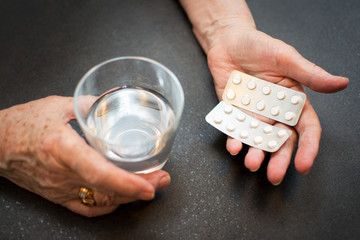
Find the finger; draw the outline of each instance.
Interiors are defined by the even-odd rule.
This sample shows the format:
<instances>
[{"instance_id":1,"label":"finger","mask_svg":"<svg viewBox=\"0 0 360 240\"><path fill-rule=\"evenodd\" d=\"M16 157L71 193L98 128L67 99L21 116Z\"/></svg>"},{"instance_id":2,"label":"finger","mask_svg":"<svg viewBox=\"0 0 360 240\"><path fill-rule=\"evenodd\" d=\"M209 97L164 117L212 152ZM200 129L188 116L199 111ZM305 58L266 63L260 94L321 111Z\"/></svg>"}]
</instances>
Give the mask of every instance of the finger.
<instances>
[{"instance_id":1,"label":"finger","mask_svg":"<svg viewBox=\"0 0 360 240\"><path fill-rule=\"evenodd\" d=\"M115 194L104 193L93 188L94 194L93 196L95 201L95 206L89 206L82 204L80 199L77 197L78 191L73 199L74 200L67 201L62 204L65 207L76 213L89 217L101 216L112 212L122 204L129 203L138 199L135 197L120 196ZM139 174L139 177L144 179L160 189L166 186L170 183L170 177L168 173L164 171L160 170L147 174Z\"/></svg>"},{"instance_id":2,"label":"finger","mask_svg":"<svg viewBox=\"0 0 360 240\"><path fill-rule=\"evenodd\" d=\"M329 73L320 67L311 62L306 59L300 54L292 47L286 44L285 50L281 51L283 53L279 55L279 60L278 60L285 75L300 82L315 91L321 92L328 93L339 91L347 87L349 80L348 78L339 76L335 76Z\"/></svg>"},{"instance_id":3,"label":"finger","mask_svg":"<svg viewBox=\"0 0 360 240\"><path fill-rule=\"evenodd\" d=\"M297 125L296 129L299 134L299 138L298 149L295 158L295 167L299 173L303 174L308 172L312 166L315 159L318 153L320 140L321 136L321 127L320 122L316 113L309 101L307 100L305 104L304 109Z\"/></svg>"},{"instance_id":4,"label":"finger","mask_svg":"<svg viewBox=\"0 0 360 240\"><path fill-rule=\"evenodd\" d=\"M77 99L71 98L70 97L69 103L67 107L68 112L67 110L68 115L70 118L70 120L72 120L76 119L74 108L74 106L77 107L77 113L83 116L87 116L91 108L95 101L99 98L98 96L88 95L82 95L77 97L75 98Z\"/></svg>"},{"instance_id":5,"label":"finger","mask_svg":"<svg viewBox=\"0 0 360 240\"><path fill-rule=\"evenodd\" d=\"M117 207L123 204L129 203L140 199L136 196L129 196L124 194L106 190L102 188L90 188L93 192L93 198L95 202L95 206L103 206L101 207L109 206L113 206ZM86 186L84 183L83 185L79 185L73 193L71 198L72 200L76 199L76 201L81 203L80 199L78 198L79 194L79 189L80 191L81 186Z\"/></svg>"},{"instance_id":6,"label":"finger","mask_svg":"<svg viewBox=\"0 0 360 240\"><path fill-rule=\"evenodd\" d=\"M292 154L295 148L297 139L297 135L295 131L291 128L279 123L275 124L276 125L281 125L282 128L287 128L293 131L293 133L289 138L278 151L272 153L267 169L267 176L269 181L274 185L279 185L282 181L285 175L291 160Z\"/></svg>"},{"instance_id":7,"label":"finger","mask_svg":"<svg viewBox=\"0 0 360 240\"><path fill-rule=\"evenodd\" d=\"M117 167L108 161L96 151L89 146L80 136L64 126L61 133L53 134L46 144L49 152L53 154L55 158L60 159L71 169L75 172L74 173L79 175L79 182L81 183L85 182L89 186L95 188L104 189L110 192L116 192L131 197L136 197L143 200L150 200L154 197L155 191L154 186L144 179L132 173L126 171Z\"/></svg>"},{"instance_id":8,"label":"finger","mask_svg":"<svg viewBox=\"0 0 360 240\"><path fill-rule=\"evenodd\" d=\"M120 206L118 205L103 206L99 205L91 206L87 206L81 203L82 202L78 199L74 199L63 204L62 205L67 208L74 212L87 217L94 217L103 215L108 214L112 212L117 208Z\"/></svg>"},{"instance_id":9,"label":"finger","mask_svg":"<svg viewBox=\"0 0 360 240\"><path fill-rule=\"evenodd\" d=\"M244 163L247 168L251 171L253 172L257 171L260 167L265 158L266 153L265 152L261 150L256 148L250 147L248 152L246 156L245 157L245 161Z\"/></svg>"},{"instance_id":10,"label":"finger","mask_svg":"<svg viewBox=\"0 0 360 240\"><path fill-rule=\"evenodd\" d=\"M243 146L242 142L233 138L229 137L227 139L226 148L229 153L234 156L238 154L241 150Z\"/></svg>"},{"instance_id":11,"label":"finger","mask_svg":"<svg viewBox=\"0 0 360 240\"><path fill-rule=\"evenodd\" d=\"M144 179L154 186L154 187L156 190L160 190L166 187L170 184L171 180L170 174L165 171L161 170L159 170L157 171L145 174L137 174Z\"/></svg>"},{"instance_id":12,"label":"finger","mask_svg":"<svg viewBox=\"0 0 360 240\"><path fill-rule=\"evenodd\" d=\"M64 206L75 212L89 217L94 216L103 215L111 212L116 209L119 205L137 200L137 197L130 197L119 195L115 193L105 193L97 189L93 189L93 197L95 201L95 205L90 207L80 203L82 202L77 198L78 194L78 189L75 189L75 192L73 200L67 201L62 204ZM170 177L168 173L161 170L160 170L147 174L140 174L138 175L153 184L158 190L166 186L170 183Z\"/></svg>"}]
</instances>

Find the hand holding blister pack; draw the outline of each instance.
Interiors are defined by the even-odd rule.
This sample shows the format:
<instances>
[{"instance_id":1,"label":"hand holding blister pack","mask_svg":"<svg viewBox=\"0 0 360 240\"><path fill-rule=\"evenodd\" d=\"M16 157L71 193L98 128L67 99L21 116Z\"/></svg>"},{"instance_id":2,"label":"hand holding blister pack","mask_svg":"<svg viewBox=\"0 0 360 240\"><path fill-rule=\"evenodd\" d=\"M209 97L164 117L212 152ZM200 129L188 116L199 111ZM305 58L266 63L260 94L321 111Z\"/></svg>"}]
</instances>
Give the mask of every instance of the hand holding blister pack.
<instances>
[{"instance_id":1,"label":"hand holding blister pack","mask_svg":"<svg viewBox=\"0 0 360 240\"><path fill-rule=\"evenodd\" d=\"M296 125L300 116L307 97L304 93L287 88L237 71L234 71L230 76L226 86L222 97L224 101L226 101L236 106L255 113L288 125L292 126Z\"/></svg>"},{"instance_id":2,"label":"hand holding blister pack","mask_svg":"<svg viewBox=\"0 0 360 240\"><path fill-rule=\"evenodd\" d=\"M252 117L230 104L222 100L206 117L206 121L217 129L234 138L237 139L246 144L269 152L276 152L280 147L288 138L292 132L288 130L273 126L258 120Z\"/></svg>"},{"instance_id":3,"label":"hand holding blister pack","mask_svg":"<svg viewBox=\"0 0 360 240\"><path fill-rule=\"evenodd\" d=\"M283 123L292 126L296 125L300 116L306 100L306 96L304 93L289 89L237 71L233 71L229 78L222 97L224 101L220 102L206 117L206 121L213 126L224 133L250 146L269 152L275 152L282 146L292 133L290 130L284 129L270 125L256 119L237 108L241 108Z\"/></svg>"}]
</instances>

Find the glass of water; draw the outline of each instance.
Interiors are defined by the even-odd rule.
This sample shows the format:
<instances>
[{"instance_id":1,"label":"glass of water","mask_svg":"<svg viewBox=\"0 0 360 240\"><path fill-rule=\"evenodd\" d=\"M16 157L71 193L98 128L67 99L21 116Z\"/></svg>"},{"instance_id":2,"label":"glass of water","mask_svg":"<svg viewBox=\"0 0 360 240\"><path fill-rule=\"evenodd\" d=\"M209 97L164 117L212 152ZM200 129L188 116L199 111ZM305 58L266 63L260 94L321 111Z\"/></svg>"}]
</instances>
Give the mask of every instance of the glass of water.
<instances>
[{"instance_id":1,"label":"glass of water","mask_svg":"<svg viewBox=\"0 0 360 240\"><path fill-rule=\"evenodd\" d=\"M83 132L89 144L109 160L119 167L137 173L147 173L163 168L169 156L174 141L175 135L184 106L184 94L180 83L176 76L165 66L153 60L142 57L119 57L101 63L88 71L82 78L75 89L74 100L75 115Z\"/></svg>"}]
</instances>

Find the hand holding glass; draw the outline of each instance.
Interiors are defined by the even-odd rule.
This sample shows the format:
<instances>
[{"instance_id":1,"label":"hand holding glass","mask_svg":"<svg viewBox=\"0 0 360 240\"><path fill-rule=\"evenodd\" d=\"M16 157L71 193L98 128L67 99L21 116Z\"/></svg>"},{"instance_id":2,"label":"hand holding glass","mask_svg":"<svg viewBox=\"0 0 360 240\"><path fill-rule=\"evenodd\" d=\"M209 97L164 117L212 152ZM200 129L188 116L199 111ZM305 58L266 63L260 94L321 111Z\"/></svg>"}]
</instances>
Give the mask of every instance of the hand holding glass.
<instances>
[{"instance_id":1,"label":"hand holding glass","mask_svg":"<svg viewBox=\"0 0 360 240\"><path fill-rule=\"evenodd\" d=\"M99 152L116 165L126 170L138 173L146 173L161 169L165 164L169 156L174 140L176 131L184 106L184 94L178 79L171 71L161 64L151 59L140 57L118 57L104 62L94 67L87 72L77 85L74 96L75 114L88 142Z\"/></svg>"}]
</instances>

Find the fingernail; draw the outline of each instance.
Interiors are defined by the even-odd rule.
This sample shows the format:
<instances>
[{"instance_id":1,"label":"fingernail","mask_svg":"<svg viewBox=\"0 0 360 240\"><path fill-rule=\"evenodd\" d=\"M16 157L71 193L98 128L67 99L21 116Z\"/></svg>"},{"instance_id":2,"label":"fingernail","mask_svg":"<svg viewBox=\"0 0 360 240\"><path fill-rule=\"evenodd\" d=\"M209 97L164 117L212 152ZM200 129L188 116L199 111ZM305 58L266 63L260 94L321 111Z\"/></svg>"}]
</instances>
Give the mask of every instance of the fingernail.
<instances>
[{"instance_id":1,"label":"fingernail","mask_svg":"<svg viewBox=\"0 0 360 240\"><path fill-rule=\"evenodd\" d=\"M252 172L254 172L258 171L260 167L256 168L258 169L248 169Z\"/></svg>"},{"instance_id":2,"label":"fingernail","mask_svg":"<svg viewBox=\"0 0 360 240\"><path fill-rule=\"evenodd\" d=\"M169 185L171 181L171 177L168 175L163 177L162 177L159 182L158 187L158 189L160 189L164 188Z\"/></svg>"},{"instance_id":3,"label":"fingernail","mask_svg":"<svg viewBox=\"0 0 360 240\"><path fill-rule=\"evenodd\" d=\"M155 190L153 186L150 185L139 194L139 198L142 200L152 200L155 196Z\"/></svg>"},{"instance_id":4,"label":"fingernail","mask_svg":"<svg viewBox=\"0 0 360 240\"><path fill-rule=\"evenodd\" d=\"M151 200L155 197L155 193L154 191L148 192L149 191L145 192L144 192L140 194L140 199L143 200L147 200L145 201L149 200Z\"/></svg>"},{"instance_id":5,"label":"fingernail","mask_svg":"<svg viewBox=\"0 0 360 240\"><path fill-rule=\"evenodd\" d=\"M273 186L277 186L280 185L282 181L280 181L276 183L272 183Z\"/></svg>"}]
</instances>

